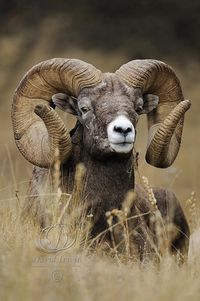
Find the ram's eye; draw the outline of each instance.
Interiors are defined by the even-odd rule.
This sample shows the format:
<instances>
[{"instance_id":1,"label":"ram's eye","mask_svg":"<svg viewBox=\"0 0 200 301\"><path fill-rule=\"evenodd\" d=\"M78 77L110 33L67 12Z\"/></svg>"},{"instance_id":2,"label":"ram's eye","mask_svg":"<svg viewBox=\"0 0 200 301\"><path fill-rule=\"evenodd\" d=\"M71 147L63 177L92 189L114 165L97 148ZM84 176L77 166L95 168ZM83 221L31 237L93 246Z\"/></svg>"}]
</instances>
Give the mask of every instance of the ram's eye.
<instances>
[{"instance_id":1,"label":"ram's eye","mask_svg":"<svg viewBox=\"0 0 200 301\"><path fill-rule=\"evenodd\" d=\"M84 114L88 112L89 110L89 108L85 106L84 106L80 108L81 112Z\"/></svg>"},{"instance_id":2,"label":"ram's eye","mask_svg":"<svg viewBox=\"0 0 200 301\"><path fill-rule=\"evenodd\" d=\"M136 112L139 114L143 111L143 107L142 106L138 106L136 109Z\"/></svg>"},{"instance_id":3,"label":"ram's eye","mask_svg":"<svg viewBox=\"0 0 200 301\"><path fill-rule=\"evenodd\" d=\"M142 97L140 97L136 100L135 105L135 111L139 114L141 114L143 112L143 108L144 102Z\"/></svg>"}]
</instances>

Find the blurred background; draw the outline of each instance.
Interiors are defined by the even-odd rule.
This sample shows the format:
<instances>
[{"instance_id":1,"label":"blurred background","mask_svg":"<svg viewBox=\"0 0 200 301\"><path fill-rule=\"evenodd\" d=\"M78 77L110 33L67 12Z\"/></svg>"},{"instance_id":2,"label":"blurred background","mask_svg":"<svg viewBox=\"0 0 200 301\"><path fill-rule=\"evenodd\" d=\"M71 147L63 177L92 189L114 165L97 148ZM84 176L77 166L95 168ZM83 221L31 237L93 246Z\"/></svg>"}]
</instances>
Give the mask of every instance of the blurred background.
<instances>
[{"instance_id":1,"label":"blurred background","mask_svg":"<svg viewBox=\"0 0 200 301\"><path fill-rule=\"evenodd\" d=\"M1 95L0 126L0 187L1 195L6 195L8 191L14 196L16 189L22 195L26 190L32 167L22 156L16 148L13 137L10 114L13 93L21 78L28 69L40 61L55 57L78 58L93 64L103 71L114 71L122 64L137 58L152 58L162 60L173 67L181 81L184 94L186 99L191 99L192 107L186 116L182 145L177 159L170 168L162 170L149 166L144 159L147 140L147 133L145 116L141 118L138 130L136 149L140 154L138 175L144 175L148 177L151 184L155 186L163 186L174 190L184 205L186 200L192 191L200 192L199 183L200 157L200 140L199 136L200 128L200 96L200 38L199 34L200 22L200 2L196 0L190 1L170 0L166 1L162 0L117 0L113 1L103 0L82 0L59 0L38 1L12 0L8 1L0 0L0 91ZM62 116L69 125L74 125L71 117Z\"/></svg>"}]
</instances>

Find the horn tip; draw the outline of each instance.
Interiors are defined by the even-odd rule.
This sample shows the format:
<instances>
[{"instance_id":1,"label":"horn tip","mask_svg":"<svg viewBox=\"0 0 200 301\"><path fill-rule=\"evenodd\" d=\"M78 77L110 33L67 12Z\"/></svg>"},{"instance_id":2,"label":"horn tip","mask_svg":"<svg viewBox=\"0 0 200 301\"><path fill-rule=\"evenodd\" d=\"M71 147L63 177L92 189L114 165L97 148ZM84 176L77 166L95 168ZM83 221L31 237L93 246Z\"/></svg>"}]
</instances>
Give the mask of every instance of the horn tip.
<instances>
[{"instance_id":1,"label":"horn tip","mask_svg":"<svg viewBox=\"0 0 200 301\"><path fill-rule=\"evenodd\" d=\"M185 104L188 108L188 110L191 106L191 100L185 100L185 102L184 100Z\"/></svg>"}]
</instances>

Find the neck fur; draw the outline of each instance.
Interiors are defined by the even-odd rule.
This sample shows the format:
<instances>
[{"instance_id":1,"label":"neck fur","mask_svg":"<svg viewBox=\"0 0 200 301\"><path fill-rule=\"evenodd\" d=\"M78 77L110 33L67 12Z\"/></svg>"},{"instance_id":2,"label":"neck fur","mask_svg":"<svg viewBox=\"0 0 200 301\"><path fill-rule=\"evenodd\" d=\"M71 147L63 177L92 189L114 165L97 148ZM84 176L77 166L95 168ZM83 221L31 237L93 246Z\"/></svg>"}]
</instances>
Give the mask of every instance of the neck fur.
<instances>
[{"instance_id":1,"label":"neck fur","mask_svg":"<svg viewBox=\"0 0 200 301\"><path fill-rule=\"evenodd\" d=\"M128 191L134 188L135 184L134 169L134 155L132 154L123 158L116 156L111 157L104 160L98 160L97 158L93 158L86 150L81 147L82 143L82 127L77 127L76 131L72 133L73 153L66 177L68 178L68 192L72 191L74 185L73 181L75 169L75 165L81 162L85 165L86 169L84 192L83 194L84 202L87 204L88 212L92 214L98 222L98 229L105 229L105 213L113 209L120 209L123 201Z\"/></svg>"}]
</instances>

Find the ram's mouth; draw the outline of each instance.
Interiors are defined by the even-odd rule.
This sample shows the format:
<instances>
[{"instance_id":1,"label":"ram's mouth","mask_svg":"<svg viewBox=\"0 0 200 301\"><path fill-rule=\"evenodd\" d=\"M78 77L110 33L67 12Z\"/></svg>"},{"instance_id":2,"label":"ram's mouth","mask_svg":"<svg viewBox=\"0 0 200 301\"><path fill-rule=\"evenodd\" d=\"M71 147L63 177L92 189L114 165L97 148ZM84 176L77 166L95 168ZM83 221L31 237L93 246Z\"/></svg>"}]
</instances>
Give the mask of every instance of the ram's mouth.
<instances>
[{"instance_id":1,"label":"ram's mouth","mask_svg":"<svg viewBox=\"0 0 200 301\"><path fill-rule=\"evenodd\" d=\"M134 144L132 142L128 142L124 141L125 142L115 143L111 143L117 145L121 145Z\"/></svg>"},{"instance_id":2,"label":"ram's mouth","mask_svg":"<svg viewBox=\"0 0 200 301\"><path fill-rule=\"evenodd\" d=\"M133 143L124 141L125 142L117 143L110 143L110 145L112 149L113 150L118 153L129 153L133 148Z\"/></svg>"}]
</instances>

